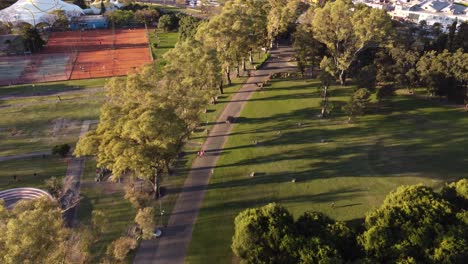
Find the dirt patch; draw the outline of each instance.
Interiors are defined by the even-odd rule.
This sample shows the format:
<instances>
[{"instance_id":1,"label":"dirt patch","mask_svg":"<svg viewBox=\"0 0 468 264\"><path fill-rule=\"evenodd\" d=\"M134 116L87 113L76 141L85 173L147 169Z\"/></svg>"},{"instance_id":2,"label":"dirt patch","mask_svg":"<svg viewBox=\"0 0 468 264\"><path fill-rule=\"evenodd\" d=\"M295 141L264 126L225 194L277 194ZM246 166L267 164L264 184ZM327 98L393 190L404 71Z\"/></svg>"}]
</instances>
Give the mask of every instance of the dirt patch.
<instances>
[{"instance_id":1,"label":"dirt patch","mask_svg":"<svg viewBox=\"0 0 468 264\"><path fill-rule=\"evenodd\" d=\"M58 118L54 120L50 123L49 130L49 135L53 137L64 136L69 135L77 131L81 126L82 121L70 120L63 118Z\"/></svg>"}]
</instances>

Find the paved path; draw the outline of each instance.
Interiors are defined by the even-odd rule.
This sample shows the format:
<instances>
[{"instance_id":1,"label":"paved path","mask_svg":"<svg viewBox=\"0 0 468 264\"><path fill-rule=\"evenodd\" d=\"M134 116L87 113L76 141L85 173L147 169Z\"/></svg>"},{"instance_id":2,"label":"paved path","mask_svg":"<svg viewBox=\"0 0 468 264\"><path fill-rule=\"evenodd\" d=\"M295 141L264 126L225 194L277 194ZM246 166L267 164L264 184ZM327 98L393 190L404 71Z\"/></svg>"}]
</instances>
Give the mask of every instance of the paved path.
<instances>
[{"instance_id":1,"label":"paved path","mask_svg":"<svg viewBox=\"0 0 468 264\"><path fill-rule=\"evenodd\" d=\"M134 263L137 264L147 264L151 263L166 264L179 264L183 263L192 237L192 233L195 222L204 197L205 189L216 165L218 159L222 152L223 147L233 126L224 122L228 116L239 116L246 102L258 88L254 83L261 83L270 73L287 71L294 67L290 62L292 52L290 48L282 47L273 51L270 59L263 69L255 71L255 76L248 79L247 83L236 93L227 105L215 124L212 128L203 148L206 152L204 157L196 159L180 193L172 212L167 227L163 230L164 234L160 239L143 241L138 250Z\"/></svg>"},{"instance_id":2,"label":"paved path","mask_svg":"<svg viewBox=\"0 0 468 264\"><path fill-rule=\"evenodd\" d=\"M78 200L80 196L80 183L81 177L83 173L85 162L83 157L77 158L78 157L73 157L69 160L66 175L64 179L64 194L60 201L63 208L72 207L72 208L66 211L64 216L67 226L73 226L77 210L78 207L75 204ZM96 121L90 120L85 120L82 125L79 137L81 138L89 129L89 128L92 123L96 123Z\"/></svg>"}]
</instances>

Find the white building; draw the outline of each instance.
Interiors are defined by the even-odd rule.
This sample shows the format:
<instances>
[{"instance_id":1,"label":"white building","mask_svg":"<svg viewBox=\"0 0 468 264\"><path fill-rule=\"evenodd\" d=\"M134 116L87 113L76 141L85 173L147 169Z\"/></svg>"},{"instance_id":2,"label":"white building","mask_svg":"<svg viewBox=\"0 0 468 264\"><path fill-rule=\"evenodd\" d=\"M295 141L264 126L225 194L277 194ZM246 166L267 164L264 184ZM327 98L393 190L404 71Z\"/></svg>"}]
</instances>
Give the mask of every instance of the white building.
<instances>
[{"instance_id":1,"label":"white building","mask_svg":"<svg viewBox=\"0 0 468 264\"><path fill-rule=\"evenodd\" d=\"M395 19L402 19L411 21L418 23L425 20L428 25L432 25L436 23L440 23L445 28L450 25L456 20L461 21L468 21L468 7L456 3L452 0L389 0L385 1L375 0L355 0L354 3L363 3L374 8L385 9Z\"/></svg>"},{"instance_id":2,"label":"white building","mask_svg":"<svg viewBox=\"0 0 468 264\"><path fill-rule=\"evenodd\" d=\"M66 14L68 18L83 15L83 10L76 5L67 3L60 0L20 0L12 5L0 11L0 21L7 23L19 23L23 22L28 23L34 26L40 23L46 23L50 24L54 22L57 17L51 13L57 10L62 10Z\"/></svg>"}]
</instances>

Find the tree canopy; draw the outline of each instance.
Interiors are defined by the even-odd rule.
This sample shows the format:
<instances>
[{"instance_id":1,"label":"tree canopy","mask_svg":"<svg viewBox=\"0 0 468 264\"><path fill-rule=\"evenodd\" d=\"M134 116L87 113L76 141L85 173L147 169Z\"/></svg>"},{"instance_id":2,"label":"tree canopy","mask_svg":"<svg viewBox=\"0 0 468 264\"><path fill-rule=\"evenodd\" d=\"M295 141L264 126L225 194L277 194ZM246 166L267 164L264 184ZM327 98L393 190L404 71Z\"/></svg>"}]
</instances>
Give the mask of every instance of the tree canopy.
<instances>
[{"instance_id":1,"label":"tree canopy","mask_svg":"<svg viewBox=\"0 0 468 264\"><path fill-rule=\"evenodd\" d=\"M61 210L56 203L45 198L31 201L25 200L18 202L10 211L6 209L2 200L0 200L0 226L2 230L2 234L0 237L0 262L5 263L61 263L66 259L66 255L68 244L66 243L71 231L64 226Z\"/></svg>"},{"instance_id":2,"label":"tree canopy","mask_svg":"<svg viewBox=\"0 0 468 264\"><path fill-rule=\"evenodd\" d=\"M360 237L360 242L370 258L380 262L386 261L397 263L409 262L418 263L461 263L468 258L468 242L467 223L464 219L467 207L457 210L444 196L434 192L431 188L419 185L414 186L403 186L388 195L382 206L366 216L365 226L366 230ZM452 184L447 188L453 188Z\"/></svg>"},{"instance_id":3,"label":"tree canopy","mask_svg":"<svg viewBox=\"0 0 468 264\"><path fill-rule=\"evenodd\" d=\"M358 54L367 48L371 45L378 45L384 41L390 35L391 29L391 20L384 10L376 9L361 5L354 6L350 1L342 0L338 0L333 2L327 2L323 8L318 8L314 9L314 13L310 26L315 38L326 46L333 59L335 66L339 73L341 83L345 84L346 72L356 59Z\"/></svg>"}]
</instances>

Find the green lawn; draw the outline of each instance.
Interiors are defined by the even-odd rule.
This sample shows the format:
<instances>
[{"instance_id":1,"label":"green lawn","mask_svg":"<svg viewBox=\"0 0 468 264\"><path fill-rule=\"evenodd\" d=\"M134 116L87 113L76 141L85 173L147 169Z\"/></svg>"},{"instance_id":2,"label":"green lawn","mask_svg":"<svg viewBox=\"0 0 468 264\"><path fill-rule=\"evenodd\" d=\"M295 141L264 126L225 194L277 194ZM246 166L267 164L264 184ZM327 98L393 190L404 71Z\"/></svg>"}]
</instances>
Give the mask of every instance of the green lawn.
<instances>
[{"instance_id":1,"label":"green lawn","mask_svg":"<svg viewBox=\"0 0 468 264\"><path fill-rule=\"evenodd\" d=\"M122 184L118 183L94 183L96 164L92 158L85 161L85 170L82 178L80 191L82 198L78 210L77 217L80 222L84 224L90 224L91 218L91 214L93 210L100 210L104 212L110 224L110 228L93 245L91 251L93 258L90 263L98 263L101 258L105 255L107 247L112 241L125 234L128 228L133 222L136 212L128 201L123 198L123 193Z\"/></svg>"},{"instance_id":2,"label":"green lawn","mask_svg":"<svg viewBox=\"0 0 468 264\"><path fill-rule=\"evenodd\" d=\"M38 157L0 162L0 190L21 187L29 187L44 188L44 181L53 176L60 178L65 176L67 163L64 159L52 156L46 156L46 158ZM13 177L14 175L18 176L16 182Z\"/></svg>"},{"instance_id":3,"label":"green lawn","mask_svg":"<svg viewBox=\"0 0 468 264\"><path fill-rule=\"evenodd\" d=\"M154 59L156 60L160 68L161 67L165 64L162 60L163 54L170 50L170 49L174 48L178 40L179 34L178 32L163 32L157 29L150 29L149 32L150 44ZM154 43L158 43L158 47L156 48L155 49L153 45ZM157 32L156 34L154 33Z\"/></svg>"},{"instance_id":4,"label":"green lawn","mask_svg":"<svg viewBox=\"0 0 468 264\"><path fill-rule=\"evenodd\" d=\"M88 88L103 87L108 78L99 78L97 79L71 80L69 81L53 82L33 84L29 84L6 86L0 86L0 97L7 96L33 96L38 94L49 93L54 93L67 91L75 89L77 90L82 89Z\"/></svg>"},{"instance_id":5,"label":"green lawn","mask_svg":"<svg viewBox=\"0 0 468 264\"><path fill-rule=\"evenodd\" d=\"M271 202L278 202L285 206L296 216L307 210L321 211L336 219L358 224L367 211L379 206L388 192L401 185L421 183L438 188L447 180L468 176L465 169L467 143L466 138L467 114L458 109L440 106L432 102L403 96L395 97L387 107L361 118L355 124L346 124L346 118L339 110L349 96L350 88L333 87L331 93L336 108L334 116L325 120L318 119L319 101L318 81L295 80L291 81L274 81L272 88L256 93L246 106L228 141L208 186L204 201L194 229L192 242L186 259L186 263L230 263L233 257L230 248L234 217L243 209L261 206ZM248 175L254 171L257 175L253 178ZM254 139L259 143L254 146ZM299 127L298 122L304 123ZM336 205L333 210L332 203Z\"/></svg>"},{"instance_id":6,"label":"green lawn","mask_svg":"<svg viewBox=\"0 0 468 264\"><path fill-rule=\"evenodd\" d=\"M32 93L33 88L29 88L22 91L25 96L11 97L8 99L0 101L0 113L1 117L0 122L0 156L4 156L41 151L50 150L54 145L58 144L67 143L73 145L76 143L81 126L83 120L96 120L99 116L99 110L104 100L104 91L101 89L95 89L89 90L78 88L70 88L66 94L60 94L60 102L55 91L51 90L47 95L39 96L25 95Z\"/></svg>"}]
</instances>

